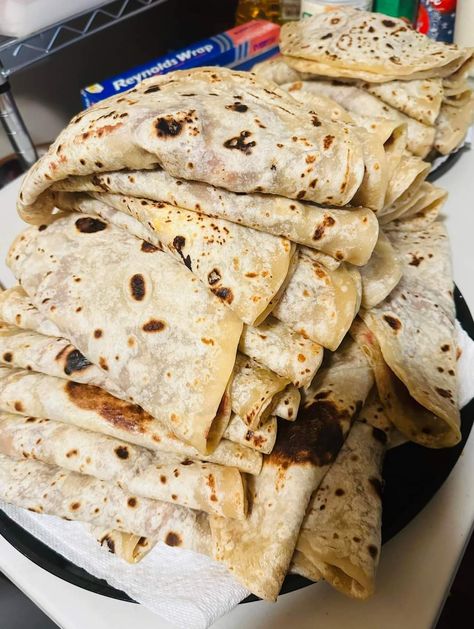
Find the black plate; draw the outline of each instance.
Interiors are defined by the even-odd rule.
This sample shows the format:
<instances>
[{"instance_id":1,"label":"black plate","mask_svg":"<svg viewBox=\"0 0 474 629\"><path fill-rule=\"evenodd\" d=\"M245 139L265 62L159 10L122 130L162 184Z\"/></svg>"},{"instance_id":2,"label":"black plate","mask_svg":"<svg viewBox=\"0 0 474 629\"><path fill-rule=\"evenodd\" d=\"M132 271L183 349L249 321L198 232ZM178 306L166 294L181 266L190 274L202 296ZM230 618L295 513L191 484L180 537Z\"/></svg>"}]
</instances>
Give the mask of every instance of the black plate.
<instances>
[{"instance_id":1,"label":"black plate","mask_svg":"<svg viewBox=\"0 0 474 629\"><path fill-rule=\"evenodd\" d=\"M463 153L470 149L470 147L466 145L458 149L455 153L451 153L443 163L429 173L426 180L432 183L434 182L443 175L451 169L458 161L461 157Z\"/></svg>"},{"instance_id":2,"label":"black plate","mask_svg":"<svg viewBox=\"0 0 474 629\"><path fill-rule=\"evenodd\" d=\"M450 474L464 447L474 422L474 399L461 410L462 441L454 447L440 450L431 450L412 443L405 444L388 452L385 461L383 473L385 484L383 500L383 514L382 533L383 543L389 540L407 525L427 504ZM124 601L133 601L123 592L109 586L106 581L97 578L72 563L38 540L8 517L4 512L0 510L0 534L20 552L40 567L68 582L93 592ZM465 331L474 339L474 322L462 295L456 287L454 295L457 317ZM312 584L308 579L295 575L288 575L285 580L282 589L282 593L290 592ZM244 602L259 600L252 594Z\"/></svg>"}]
</instances>

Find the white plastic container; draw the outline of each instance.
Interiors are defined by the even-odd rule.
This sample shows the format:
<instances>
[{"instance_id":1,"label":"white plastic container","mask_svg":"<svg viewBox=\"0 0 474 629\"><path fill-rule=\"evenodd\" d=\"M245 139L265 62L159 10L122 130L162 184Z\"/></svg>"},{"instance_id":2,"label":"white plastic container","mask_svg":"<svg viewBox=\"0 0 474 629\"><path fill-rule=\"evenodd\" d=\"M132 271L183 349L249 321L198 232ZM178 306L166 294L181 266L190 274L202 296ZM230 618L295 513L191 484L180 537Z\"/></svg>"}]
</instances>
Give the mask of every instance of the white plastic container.
<instances>
[{"instance_id":1,"label":"white plastic container","mask_svg":"<svg viewBox=\"0 0 474 629\"><path fill-rule=\"evenodd\" d=\"M106 4L103 0L0 0L0 34L17 37L23 37L48 26L94 7Z\"/></svg>"},{"instance_id":2,"label":"white plastic container","mask_svg":"<svg viewBox=\"0 0 474 629\"><path fill-rule=\"evenodd\" d=\"M325 12L342 7L353 7L358 9L370 11L372 8L373 0L302 0L300 14L301 18L309 17L316 14Z\"/></svg>"},{"instance_id":3,"label":"white plastic container","mask_svg":"<svg viewBox=\"0 0 474 629\"><path fill-rule=\"evenodd\" d=\"M474 0L458 0L456 7L456 15L454 39L455 43L463 47L474 47Z\"/></svg>"}]
</instances>

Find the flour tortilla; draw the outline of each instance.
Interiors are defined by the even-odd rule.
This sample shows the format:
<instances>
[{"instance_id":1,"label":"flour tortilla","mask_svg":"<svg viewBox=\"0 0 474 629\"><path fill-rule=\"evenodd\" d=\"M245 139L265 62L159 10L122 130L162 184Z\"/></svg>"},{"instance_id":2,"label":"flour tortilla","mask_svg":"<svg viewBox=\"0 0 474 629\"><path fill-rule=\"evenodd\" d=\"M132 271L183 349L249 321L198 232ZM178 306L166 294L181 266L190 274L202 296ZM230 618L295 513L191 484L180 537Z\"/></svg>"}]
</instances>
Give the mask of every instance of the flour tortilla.
<instances>
[{"instance_id":1,"label":"flour tortilla","mask_svg":"<svg viewBox=\"0 0 474 629\"><path fill-rule=\"evenodd\" d=\"M16 239L9 252L8 263L35 305L50 318L89 360L103 369L114 383L144 409L167 425L180 438L205 453L213 449L219 441L230 417L223 412L226 408L224 395L231 375L242 325L236 316L198 282L188 270L169 256L118 228L93 217L72 214L56 221L45 229L32 227Z\"/></svg>"},{"instance_id":2,"label":"flour tortilla","mask_svg":"<svg viewBox=\"0 0 474 629\"><path fill-rule=\"evenodd\" d=\"M247 356L239 353L236 358L233 378L230 392L232 409L251 430L255 429L271 415L276 402L276 396L285 389L290 381L272 372Z\"/></svg>"},{"instance_id":3,"label":"flour tortilla","mask_svg":"<svg viewBox=\"0 0 474 629\"><path fill-rule=\"evenodd\" d=\"M16 460L0 454L0 498L10 504L43 514L53 515L71 520L86 522L101 527L110 528L143 537L149 537L172 546L177 546L203 553L208 552L210 543L208 522L205 514L167 503L143 498L137 498L134 494L121 489L115 484L72 472L34 460Z\"/></svg>"},{"instance_id":4,"label":"flour tortilla","mask_svg":"<svg viewBox=\"0 0 474 629\"><path fill-rule=\"evenodd\" d=\"M160 166L174 177L201 181L237 192L260 192L342 206L350 201L362 180L364 167L362 154L351 131L343 126L320 121L274 84L247 73L212 67L179 71L145 80L125 94L120 94L92 107L76 116L27 176L21 189L18 208L23 219L37 224L51 219L52 204L47 197L39 198L53 183L72 175L84 175L126 169L155 169Z\"/></svg>"},{"instance_id":5,"label":"flour tortilla","mask_svg":"<svg viewBox=\"0 0 474 629\"><path fill-rule=\"evenodd\" d=\"M258 474L262 464L261 456L250 449L223 438L212 454L204 455L192 446L182 442L161 422L152 417L137 406L113 397L105 391L96 387L68 381L32 371L0 367L0 409L7 412L48 419L65 423L103 435L109 436L160 453L164 452L171 453L178 457L207 461L230 467L235 467L246 473Z\"/></svg>"},{"instance_id":6,"label":"flour tortilla","mask_svg":"<svg viewBox=\"0 0 474 629\"><path fill-rule=\"evenodd\" d=\"M293 384L289 384L282 392L277 394L274 407L273 412L276 417L290 421L294 421L297 416L301 399L301 395L298 389Z\"/></svg>"},{"instance_id":7,"label":"flour tortilla","mask_svg":"<svg viewBox=\"0 0 474 629\"><path fill-rule=\"evenodd\" d=\"M4 290L0 290L0 320L6 323L9 323L23 329L35 331L48 336L61 336L61 332L57 326L40 312L31 302L24 290L21 286L15 286Z\"/></svg>"},{"instance_id":8,"label":"flour tortilla","mask_svg":"<svg viewBox=\"0 0 474 629\"><path fill-rule=\"evenodd\" d=\"M296 422L279 421L277 442L271 454L265 457L261 475L249 478L250 514L245 522L211 516L210 520L213 540L213 557L224 563L242 584L258 596L270 600L276 599L292 558L301 524L312 492L318 487L331 464L335 459L353 419L363 404L373 382L371 371L362 353L350 339L337 352L329 357L325 369L317 375Z\"/></svg>"},{"instance_id":9,"label":"flour tortilla","mask_svg":"<svg viewBox=\"0 0 474 629\"><path fill-rule=\"evenodd\" d=\"M239 344L240 351L282 377L288 379L297 387L307 386L312 380L322 362L324 350L322 346L294 331L271 315L257 327L245 326Z\"/></svg>"},{"instance_id":10,"label":"flour tortilla","mask_svg":"<svg viewBox=\"0 0 474 629\"><path fill-rule=\"evenodd\" d=\"M429 447L445 447L454 445L460 440L460 420L457 393L455 319L449 245L442 223L436 222L423 232L389 232L389 237L402 262L403 274L401 281L386 300L373 309L360 313L369 331L362 336L365 350L371 356L380 397L389 418L406 437Z\"/></svg>"},{"instance_id":11,"label":"flour tortilla","mask_svg":"<svg viewBox=\"0 0 474 629\"><path fill-rule=\"evenodd\" d=\"M305 76L287 64L284 56L279 55L258 63L253 66L251 71L259 77L277 84L277 85L281 85L311 78L310 74Z\"/></svg>"},{"instance_id":12,"label":"flour tortilla","mask_svg":"<svg viewBox=\"0 0 474 629\"><path fill-rule=\"evenodd\" d=\"M210 291L226 304L246 323L253 324L267 307L286 277L292 253L291 243L287 240L244 227L226 220L210 218L202 214L177 208L163 202L154 202L127 196L105 193L92 193L94 198L84 193L58 193L55 197L55 205L64 210L75 210L90 215L96 215L108 222L114 223L121 218L120 213L128 214L133 220L133 225L128 221L127 226L133 235L140 237L142 233L141 227L145 228L147 241L171 255L197 276ZM134 229L136 220L141 225L139 230Z\"/></svg>"},{"instance_id":13,"label":"flour tortilla","mask_svg":"<svg viewBox=\"0 0 474 629\"><path fill-rule=\"evenodd\" d=\"M333 11L315 15L307 19L287 23L281 28L280 47L283 54L316 62L338 71L342 68L351 72L355 79L361 73L369 73L390 79L395 76L407 81L425 72L434 77L451 74L459 68L471 54L469 50L435 41L417 32L401 19L345 7Z\"/></svg>"},{"instance_id":14,"label":"flour tortilla","mask_svg":"<svg viewBox=\"0 0 474 629\"><path fill-rule=\"evenodd\" d=\"M91 533L104 550L131 564L135 564L141 561L155 546L155 542L149 538L137 536L112 529L105 529L100 527L90 526L87 525Z\"/></svg>"},{"instance_id":15,"label":"flour tortilla","mask_svg":"<svg viewBox=\"0 0 474 629\"><path fill-rule=\"evenodd\" d=\"M359 140L363 152L365 168L364 177L358 190L351 201L352 205L359 205L368 207L376 211L383 207L388 178L385 159L384 147L378 136L363 128L355 127L354 131ZM289 84L285 84L281 87L288 91L293 97L313 110L324 113L328 120L343 122L350 125L355 124L348 112L331 99L320 94L318 83L309 81L304 82L299 81Z\"/></svg>"},{"instance_id":16,"label":"flour tortilla","mask_svg":"<svg viewBox=\"0 0 474 629\"><path fill-rule=\"evenodd\" d=\"M358 310L360 303L360 292L359 288L360 276L355 268L350 268L342 265L336 271L331 271L300 252L297 267L286 288L280 300L275 306L272 312L274 316L297 332L311 339L321 345L333 351L339 346Z\"/></svg>"},{"instance_id":17,"label":"flour tortilla","mask_svg":"<svg viewBox=\"0 0 474 629\"><path fill-rule=\"evenodd\" d=\"M277 419L274 415L266 419L257 429L251 429L239 416L234 414L231 418L223 437L234 443L238 443L251 449L268 455L272 450L274 446L277 434Z\"/></svg>"},{"instance_id":18,"label":"flour tortilla","mask_svg":"<svg viewBox=\"0 0 474 629\"><path fill-rule=\"evenodd\" d=\"M348 111L362 116L386 119L399 123L406 124L407 130L407 149L414 154L422 158L428 154L433 145L435 133L434 127L426 125L405 115L359 87L342 83L338 81L320 81L310 81L308 85L313 85L313 89L319 89L320 93L333 99Z\"/></svg>"},{"instance_id":19,"label":"flour tortilla","mask_svg":"<svg viewBox=\"0 0 474 629\"><path fill-rule=\"evenodd\" d=\"M121 399L127 399L126 395L107 375L104 371L92 363L74 346L67 340L62 337L51 337L29 330L24 330L13 325L0 321L0 365L36 371L53 376L103 388ZM43 320L43 316L37 316L37 321Z\"/></svg>"},{"instance_id":20,"label":"flour tortilla","mask_svg":"<svg viewBox=\"0 0 474 629\"><path fill-rule=\"evenodd\" d=\"M367 309L374 307L386 298L399 282L402 276L402 266L395 251L390 242L389 238L380 229L379 238L373 254L369 263L360 269L362 284L362 307Z\"/></svg>"},{"instance_id":21,"label":"flour tortilla","mask_svg":"<svg viewBox=\"0 0 474 629\"><path fill-rule=\"evenodd\" d=\"M153 453L145 449L108 436L101 435L66 423L0 412L0 452L13 458L31 458L75 472L117 484L123 489L140 497L163 501L223 516L240 519L245 518L247 506L245 480L237 469L179 458L174 455Z\"/></svg>"},{"instance_id":22,"label":"flour tortilla","mask_svg":"<svg viewBox=\"0 0 474 629\"><path fill-rule=\"evenodd\" d=\"M423 79L407 81L392 81L381 84L375 84L365 83L360 86L381 100L399 111L416 120L427 125L434 125L442 104L444 92L441 78L431 78L429 79Z\"/></svg>"},{"instance_id":23,"label":"flour tortilla","mask_svg":"<svg viewBox=\"0 0 474 629\"><path fill-rule=\"evenodd\" d=\"M385 433L369 425L356 421L338 455L319 488L311 499L298 539L292 570L311 579L315 572L344 594L357 599L367 599L374 593L376 571L380 555L382 508L381 494L382 488L382 465L387 441ZM305 569L305 562L310 565L310 570ZM300 561L301 556L306 562Z\"/></svg>"},{"instance_id":24,"label":"flour tortilla","mask_svg":"<svg viewBox=\"0 0 474 629\"><path fill-rule=\"evenodd\" d=\"M107 192L152 200L204 214L212 218L220 218L321 250L331 255L338 254L353 264L364 264L370 255L376 233L376 222L371 212L364 208L349 210L324 208L274 195L267 195L256 193L243 195L195 181L189 181L174 178L164 171L121 171L81 177L70 177L54 185L55 190L69 191Z\"/></svg>"},{"instance_id":25,"label":"flour tortilla","mask_svg":"<svg viewBox=\"0 0 474 629\"><path fill-rule=\"evenodd\" d=\"M400 206L418 190L424 181L430 170L430 164L415 156L405 153L402 157L398 168L390 180L388 186L385 201L385 209L379 215L383 221L392 220L398 216ZM397 203L396 208L392 207ZM390 219L386 218L390 215Z\"/></svg>"},{"instance_id":26,"label":"flour tortilla","mask_svg":"<svg viewBox=\"0 0 474 629\"><path fill-rule=\"evenodd\" d=\"M393 175L407 145L407 124L402 120L391 120L362 113L364 108L357 107L350 112L328 95L323 95L319 81L315 80L300 81L302 80L282 85L292 96L301 102L320 111L324 111L329 119L357 125L356 131L362 144L366 166L363 182L353 199L352 204L366 205L376 211L383 207L383 193L388 181ZM383 145L384 158L381 157L380 141ZM374 169L375 163L381 167ZM364 131L369 132L369 136ZM368 168L372 163L372 168Z\"/></svg>"},{"instance_id":27,"label":"flour tortilla","mask_svg":"<svg viewBox=\"0 0 474 629\"><path fill-rule=\"evenodd\" d=\"M384 229L388 231L422 231L428 228L437 218L440 210L446 200L448 195L447 191L428 182L423 182L412 204L402 213L396 215L399 217L385 224L382 217L381 221L384 225Z\"/></svg>"},{"instance_id":28,"label":"flour tortilla","mask_svg":"<svg viewBox=\"0 0 474 629\"><path fill-rule=\"evenodd\" d=\"M434 148L443 155L448 154L458 147L464 138L468 129L472 124L474 120L474 94L471 94L470 99L461 107L451 105L447 103L443 103L437 122Z\"/></svg>"}]
</instances>

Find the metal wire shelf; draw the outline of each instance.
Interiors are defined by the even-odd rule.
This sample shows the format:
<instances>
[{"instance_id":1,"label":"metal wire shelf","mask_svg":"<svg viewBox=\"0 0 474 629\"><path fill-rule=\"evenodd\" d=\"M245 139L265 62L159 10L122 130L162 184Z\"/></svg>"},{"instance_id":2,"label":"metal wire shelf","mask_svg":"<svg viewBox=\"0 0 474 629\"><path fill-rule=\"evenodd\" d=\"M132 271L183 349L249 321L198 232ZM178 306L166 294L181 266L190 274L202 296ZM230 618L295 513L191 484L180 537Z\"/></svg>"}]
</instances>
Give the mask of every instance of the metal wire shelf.
<instances>
[{"instance_id":1,"label":"metal wire shelf","mask_svg":"<svg viewBox=\"0 0 474 629\"><path fill-rule=\"evenodd\" d=\"M45 29L22 38L13 38L0 36L0 72L5 78L26 67L92 34L96 33L117 23L160 4L167 0L115 0L50 26Z\"/></svg>"}]
</instances>

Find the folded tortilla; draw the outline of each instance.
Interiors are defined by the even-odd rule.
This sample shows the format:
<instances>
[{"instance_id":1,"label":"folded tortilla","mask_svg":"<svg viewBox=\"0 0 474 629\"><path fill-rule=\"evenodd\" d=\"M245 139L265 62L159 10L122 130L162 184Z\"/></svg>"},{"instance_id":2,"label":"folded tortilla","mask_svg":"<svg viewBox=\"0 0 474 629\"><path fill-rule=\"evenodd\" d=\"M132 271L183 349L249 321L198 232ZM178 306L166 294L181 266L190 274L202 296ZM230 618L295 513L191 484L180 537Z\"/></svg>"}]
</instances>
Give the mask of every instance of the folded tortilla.
<instances>
[{"instance_id":1,"label":"folded tortilla","mask_svg":"<svg viewBox=\"0 0 474 629\"><path fill-rule=\"evenodd\" d=\"M323 578L339 591L353 598L367 599L374 593L376 571L379 560L381 544L382 496L382 466L387 440L385 433L367 424L356 421L338 455L319 488L311 499L298 539L292 570L309 578Z\"/></svg>"},{"instance_id":2,"label":"folded tortilla","mask_svg":"<svg viewBox=\"0 0 474 629\"><path fill-rule=\"evenodd\" d=\"M145 228L147 241L174 257L200 279L209 290L231 308L241 320L249 324L256 322L282 284L288 272L292 251L291 243L287 240L224 220L175 207L162 201L157 202L109 193L92 193L94 198L85 193L59 193L54 195L56 206L64 210L79 211L89 215L96 215L106 221L128 229L134 236L141 237ZM131 219L123 226L121 212Z\"/></svg>"},{"instance_id":3,"label":"folded tortilla","mask_svg":"<svg viewBox=\"0 0 474 629\"><path fill-rule=\"evenodd\" d=\"M23 329L35 331L48 336L61 336L61 332L58 327L34 306L21 286L15 286L4 290L0 290L0 320L6 323L9 323Z\"/></svg>"},{"instance_id":4,"label":"folded tortilla","mask_svg":"<svg viewBox=\"0 0 474 629\"><path fill-rule=\"evenodd\" d=\"M379 213L379 219L383 222L387 222L396 218L402 213L401 209L405 201L409 201L421 186L430 170L430 164L408 153L404 153L397 169L388 184L385 201L385 206L383 211Z\"/></svg>"},{"instance_id":5,"label":"folded tortilla","mask_svg":"<svg viewBox=\"0 0 474 629\"><path fill-rule=\"evenodd\" d=\"M365 206L377 211L383 207L388 178L383 144L377 134L372 133L367 129L356 126L354 131L359 140L363 152L365 168L364 177L358 190L351 201L353 205ZM289 84L285 84L281 87L286 90L298 101L315 111L323 112L328 120L343 122L344 124L353 125L354 121L346 110L338 105L334 100L320 94L318 82L306 81L298 81Z\"/></svg>"},{"instance_id":6,"label":"folded tortilla","mask_svg":"<svg viewBox=\"0 0 474 629\"><path fill-rule=\"evenodd\" d=\"M458 147L464 138L468 129L472 124L474 120L474 94L471 93L469 100L461 107L451 105L447 103L443 103L436 125L436 133L434 143L434 148L440 153L444 155L448 154Z\"/></svg>"},{"instance_id":7,"label":"folded tortilla","mask_svg":"<svg viewBox=\"0 0 474 629\"><path fill-rule=\"evenodd\" d=\"M99 527L115 529L141 537L148 537L172 546L177 546L207 554L210 545L208 519L206 514L167 503L145 498L138 498L133 494L122 489L113 483L99 480L89 476L75 473L31 459L25 460L15 460L0 453L0 498L10 504L42 514L53 515L65 519L86 522Z\"/></svg>"},{"instance_id":8,"label":"folded tortilla","mask_svg":"<svg viewBox=\"0 0 474 629\"><path fill-rule=\"evenodd\" d=\"M422 158L428 154L433 145L435 134L434 126L429 126L405 115L359 87L335 81L314 80L308 83L315 89L319 89L320 93L333 99L348 111L366 117L372 117L386 119L400 123L406 124L407 132L407 149L414 154Z\"/></svg>"},{"instance_id":9,"label":"folded tortilla","mask_svg":"<svg viewBox=\"0 0 474 629\"><path fill-rule=\"evenodd\" d=\"M397 214L397 218L390 221L385 224L383 216L381 221L386 231L422 231L428 228L430 224L436 220L440 210L446 200L448 195L447 191L428 182L423 182L408 208Z\"/></svg>"},{"instance_id":10,"label":"folded tortilla","mask_svg":"<svg viewBox=\"0 0 474 629\"><path fill-rule=\"evenodd\" d=\"M311 78L310 73L306 76L294 69L286 63L285 56L279 55L258 63L253 66L251 71L259 77L277 84L278 85L282 85L287 83L291 83L296 81L307 80Z\"/></svg>"},{"instance_id":11,"label":"folded tortilla","mask_svg":"<svg viewBox=\"0 0 474 629\"><path fill-rule=\"evenodd\" d=\"M365 266L360 268L362 284L362 307L367 309L375 306L386 298L399 282L402 276L402 266L395 251L390 242L389 238L380 229L379 238L370 261Z\"/></svg>"},{"instance_id":12,"label":"folded tortilla","mask_svg":"<svg viewBox=\"0 0 474 629\"><path fill-rule=\"evenodd\" d=\"M262 453L269 454L272 450L274 446L277 434L277 419L274 415L265 420L258 428L252 429L237 415L234 414L231 419L224 433L224 438L234 443L238 443L242 445Z\"/></svg>"},{"instance_id":13,"label":"folded tortilla","mask_svg":"<svg viewBox=\"0 0 474 629\"><path fill-rule=\"evenodd\" d=\"M171 257L120 229L93 217L72 214L56 221L45 229L32 227L17 238L9 252L8 263L35 305L50 318L89 360L100 367L115 384L146 411L166 424L180 438L204 453L217 445L230 417L226 412L226 389L231 376L242 324L237 317L192 276L190 272Z\"/></svg>"},{"instance_id":14,"label":"folded tortilla","mask_svg":"<svg viewBox=\"0 0 474 629\"><path fill-rule=\"evenodd\" d=\"M92 363L75 347L67 340L62 337L46 336L37 332L22 329L10 324L0 321L0 365L26 369L36 371L60 378L69 379L80 383L89 384L103 388L121 399L127 399L126 394L113 382L102 369ZM36 317L39 321L43 320L43 315Z\"/></svg>"},{"instance_id":15,"label":"folded tortilla","mask_svg":"<svg viewBox=\"0 0 474 629\"><path fill-rule=\"evenodd\" d=\"M230 520L214 516L210 517L214 558L223 562L242 584L258 596L270 600L276 599L292 558L299 532L311 494L318 487L331 464L335 459L353 419L362 406L373 382L372 374L364 355L349 339L337 352L329 357L325 369L318 373L296 422L279 421L276 445L271 454L265 457L260 476L249 478L250 514L246 521Z\"/></svg>"},{"instance_id":16,"label":"folded tortilla","mask_svg":"<svg viewBox=\"0 0 474 629\"><path fill-rule=\"evenodd\" d=\"M350 77L371 80L365 77L370 74L374 76L374 81L385 81L397 78L404 80L429 76L446 76L456 71L472 54L471 51L433 40L417 32L403 20L377 13L362 11L349 7L342 7L330 12L319 13L307 19L285 23L281 30L280 47L283 54L295 58L302 58L338 72L345 70ZM323 75L326 73L320 69L313 73Z\"/></svg>"},{"instance_id":17,"label":"folded tortilla","mask_svg":"<svg viewBox=\"0 0 474 629\"><path fill-rule=\"evenodd\" d=\"M272 414L276 401L275 396L284 390L290 381L272 372L247 356L239 353L236 359L233 379L230 391L232 409L251 430L256 429Z\"/></svg>"},{"instance_id":18,"label":"folded tortilla","mask_svg":"<svg viewBox=\"0 0 474 629\"><path fill-rule=\"evenodd\" d=\"M155 547L155 542L149 538L139 536L111 529L105 529L100 527L90 526L90 531L103 549L128 563L134 564L139 562Z\"/></svg>"},{"instance_id":19,"label":"folded tortilla","mask_svg":"<svg viewBox=\"0 0 474 629\"><path fill-rule=\"evenodd\" d=\"M89 431L66 423L0 412L0 452L13 458L31 458L75 472L118 484L121 488L138 496L172 503L226 517L241 519L246 517L247 506L245 480L237 469L199 462L163 453L159 454L114 438Z\"/></svg>"},{"instance_id":20,"label":"folded tortilla","mask_svg":"<svg viewBox=\"0 0 474 629\"><path fill-rule=\"evenodd\" d=\"M389 419L406 437L423 445L436 448L455 445L461 437L456 374L456 361L455 318L449 245L445 229L441 223L436 222L423 232L388 232L389 237L402 262L404 276L386 300L371 310L361 311L361 316L368 328L359 334L359 341L370 358L375 373L379 394Z\"/></svg>"},{"instance_id":21,"label":"folded tortilla","mask_svg":"<svg viewBox=\"0 0 474 629\"><path fill-rule=\"evenodd\" d=\"M245 326L239 344L240 351L282 377L288 379L297 387L307 386L312 380L320 366L323 358L323 350L322 346L296 332L271 315L257 327Z\"/></svg>"},{"instance_id":22,"label":"folded tortilla","mask_svg":"<svg viewBox=\"0 0 474 629\"><path fill-rule=\"evenodd\" d=\"M230 467L235 467L246 473L258 474L261 468L262 462L260 454L226 439L222 439L212 454L204 455L192 446L181 441L169 430L165 424L154 418L138 406L116 398L100 388L68 381L32 371L0 367L0 409L7 412L48 419L72 425L155 451L172 453L179 457L207 461Z\"/></svg>"},{"instance_id":23,"label":"folded tortilla","mask_svg":"<svg viewBox=\"0 0 474 629\"><path fill-rule=\"evenodd\" d=\"M30 172L21 189L18 206L21 216L28 222L40 224L51 220L52 205L46 196L39 198L53 183L72 175L83 175L127 169L154 169L161 167L174 177L204 182L238 192L260 192L342 206L348 203L360 185L364 169L363 156L352 131L343 125L321 121L274 84L251 74L223 68L212 67L191 69L154 77L138 84L130 93L120 94L77 115Z\"/></svg>"},{"instance_id":24,"label":"folded tortilla","mask_svg":"<svg viewBox=\"0 0 474 629\"><path fill-rule=\"evenodd\" d=\"M272 311L273 316L304 336L333 351L337 348L344 337L358 311L360 303L360 276L355 267L350 268L343 265L332 271L300 252L296 268L281 298Z\"/></svg>"},{"instance_id":25,"label":"folded tortilla","mask_svg":"<svg viewBox=\"0 0 474 629\"><path fill-rule=\"evenodd\" d=\"M431 78L406 81L397 80L379 84L364 83L361 87L381 100L399 111L416 120L427 125L434 125L442 104L444 92L441 78Z\"/></svg>"},{"instance_id":26,"label":"folded tortilla","mask_svg":"<svg viewBox=\"0 0 474 629\"><path fill-rule=\"evenodd\" d=\"M81 177L70 177L53 185L55 190L67 191L107 192L152 200L193 211L214 218L220 218L321 250L331 255L339 253L342 258L354 264L363 264L370 255L376 225L372 212L364 208L350 210L324 208L274 195L265 195L257 193L243 195L195 181L189 181L174 178L164 171L121 171Z\"/></svg>"},{"instance_id":27,"label":"folded tortilla","mask_svg":"<svg viewBox=\"0 0 474 629\"><path fill-rule=\"evenodd\" d=\"M301 395L298 389L290 383L282 392L277 394L274 407L273 412L276 417L290 421L294 421L296 419L300 404L301 399Z\"/></svg>"}]
</instances>

